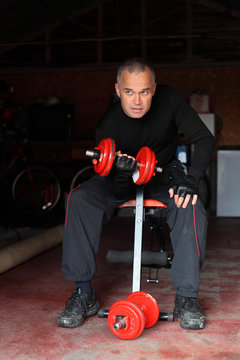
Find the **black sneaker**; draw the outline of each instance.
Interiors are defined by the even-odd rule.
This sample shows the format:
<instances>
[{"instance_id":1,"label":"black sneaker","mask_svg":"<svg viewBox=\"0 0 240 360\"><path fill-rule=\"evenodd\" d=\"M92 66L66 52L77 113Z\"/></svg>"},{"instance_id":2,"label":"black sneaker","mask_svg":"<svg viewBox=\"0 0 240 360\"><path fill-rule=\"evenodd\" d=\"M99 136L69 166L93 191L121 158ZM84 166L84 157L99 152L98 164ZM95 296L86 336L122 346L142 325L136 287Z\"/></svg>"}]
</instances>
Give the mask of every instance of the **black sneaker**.
<instances>
[{"instance_id":1,"label":"black sneaker","mask_svg":"<svg viewBox=\"0 0 240 360\"><path fill-rule=\"evenodd\" d=\"M58 319L58 326L62 327L73 328L77 327L82 325L85 319L85 317L93 315L97 313L99 309L99 304L95 297L95 293L93 296L85 293L81 293L81 289L75 289L72 294L70 298L66 301L65 309L60 315Z\"/></svg>"},{"instance_id":2,"label":"black sneaker","mask_svg":"<svg viewBox=\"0 0 240 360\"><path fill-rule=\"evenodd\" d=\"M187 297L176 295L175 299L175 303L174 314L176 317L180 319L180 326L185 329L192 330L200 330L204 328L205 326L205 318L202 310L197 300L197 298Z\"/></svg>"}]
</instances>

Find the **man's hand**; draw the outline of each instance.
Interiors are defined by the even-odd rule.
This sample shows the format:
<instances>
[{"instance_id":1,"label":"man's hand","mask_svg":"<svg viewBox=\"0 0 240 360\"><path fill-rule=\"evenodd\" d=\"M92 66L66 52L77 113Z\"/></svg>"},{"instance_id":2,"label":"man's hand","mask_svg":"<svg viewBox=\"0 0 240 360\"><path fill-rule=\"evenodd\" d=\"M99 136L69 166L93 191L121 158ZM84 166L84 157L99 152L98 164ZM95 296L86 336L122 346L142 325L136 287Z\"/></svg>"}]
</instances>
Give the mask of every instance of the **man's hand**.
<instances>
[{"instance_id":1,"label":"man's hand","mask_svg":"<svg viewBox=\"0 0 240 360\"><path fill-rule=\"evenodd\" d=\"M126 155L128 154L122 154L119 150L116 154L115 161L114 159L114 164L109 181L110 181L110 187L113 194L119 199L124 199L131 193L133 189L132 186L133 186L132 175L133 172L136 167L136 161L133 157Z\"/></svg>"},{"instance_id":2,"label":"man's hand","mask_svg":"<svg viewBox=\"0 0 240 360\"><path fill-rule=\"evenodd\" d=\"M182 206L184 208L186 208L192 196L192 205L195 205L198 199L198 187L190 176L186 176L185 181L180 185L176 185L172 186L169 190L170 198L174 198L175 203L178 208Z\"/></svg>"},{"instance_id":3,"label":"man's hand","mask_svg":"<svg viewBox=\"0 0 240 360\"><path fill-rule=\"evenodd\" d=\"M116 151L115 169L115 173L124 172L130 176L131 176L136 167L136 162L135 158L126 154L122 154L119 150L117 153Z\"/></svg>"}]
</instances>

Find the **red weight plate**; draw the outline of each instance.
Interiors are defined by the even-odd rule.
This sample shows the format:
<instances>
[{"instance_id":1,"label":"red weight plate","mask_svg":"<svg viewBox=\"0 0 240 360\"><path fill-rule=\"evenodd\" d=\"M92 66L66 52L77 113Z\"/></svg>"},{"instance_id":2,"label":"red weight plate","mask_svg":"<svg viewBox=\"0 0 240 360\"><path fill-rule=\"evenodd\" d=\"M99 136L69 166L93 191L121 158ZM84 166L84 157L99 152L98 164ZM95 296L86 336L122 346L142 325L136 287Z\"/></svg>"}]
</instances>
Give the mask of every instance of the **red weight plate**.
<instances>
[{"instance_id":1,"label":"red weight plate","mask_svg":"<svg viewBox=\"0 0 240 360\"><path fill-rule=\"evenodd\" d=\"M98 147L95 148L100 151L100 156L96 164L94 164L94 171L100 175L104 169L106 165L109 149L109 145L107 139L102 139L99 144Z\"/></svg>"},{"instance_id":2,"label":"red weight plate","mask_svg":"<svg viewBox=\"0 0 240 360\"><path fill-rule=\"evenodd\" d=\"M102 139L96 149L100 151L100 157L97 162L94 166L94 171L103 177L108 175L111 169L114 160L115 152L115 145L114 140L110 139L112 138L108 138L106 139Z\"/></svg>"},{"instance_id":3,"label":"red weight plate","mask_svg":"<svg viewBox=\"0 0 240 360\"><path fill-rule=\"evenodd\" d=\"M129 301L124 300L120 300L113 304L109 310L108 319L108 325L110 329L114 335L121 339L131 340L136 338L140 336L145 326L145 317L142 311L138 305ZM123 315L126 326L117 330L113 327L117 320L117 318Z\"/></svg>"},{"instance_id":4,"label":"red weight plate","mask_svg":"<svg viewBox=\"0 0 240 360\"><path fill-rule=\"evenodd\" d=\"M139 185L144 184L148 182L152 176L154 171L156 160L154 152L148 147L145 147L141 148L136 157L136 161L142 165L138 168L139 172L139 177L135 183Z\"/></svg>"},{"instance_id":5,"label":"red weight plate","mask_svg":"<svg viewBox=\"0 0 240 360\"><path fill-rule=\"evenodd\" d=\"M158 321L159 315L159 306L156 300L149 294L145 292L141 291L136 291L138 292L134 292L127 297L127 301L130 301L137 304L143 311L145 318L145 328L148 328L152 326Z\"/></svg>"},{"instance_id":6,"label":"red weight plate","mask_svg":"<svg viewBox=\"0 0 240 360\"><path fill-rule=\"evenodd\" d=\"M103 176L103 177L108 175L112 167L115 156L115 143L113 139L109 138L106 139L106 140L108 143L108 156L106 164L104 169L101 173L100 175Z\"/></svg>"},{"instance_id":7,"label":"red weight plate","mask_svg":"<svg viewBox=\"0 0 240 360\"><path fill-rule=\"evenodd\" d=\"M148 172L146 178L144 182L145 183L149 182L149 181L153 175L156 163L156 160L155 153L151 150L150 149L151 153L151 160L149 161L149 165Z\"/></svg>"},{"instance_id":8,"label":"red weight plate","mask_svg":"<svg viewBox=\"0 0 240 360\"><path fill-rule=\"evenodd\" d=\"M137 164L138 163L140 163L140 167L138 168L139 174L139 176L136 182L136 184L140 185L145 183L145 180L147 176L149 164L151 157L151 152L150 148L146 147L144 147L140 149L136 157Z\"/></svg>"}]
</instances>

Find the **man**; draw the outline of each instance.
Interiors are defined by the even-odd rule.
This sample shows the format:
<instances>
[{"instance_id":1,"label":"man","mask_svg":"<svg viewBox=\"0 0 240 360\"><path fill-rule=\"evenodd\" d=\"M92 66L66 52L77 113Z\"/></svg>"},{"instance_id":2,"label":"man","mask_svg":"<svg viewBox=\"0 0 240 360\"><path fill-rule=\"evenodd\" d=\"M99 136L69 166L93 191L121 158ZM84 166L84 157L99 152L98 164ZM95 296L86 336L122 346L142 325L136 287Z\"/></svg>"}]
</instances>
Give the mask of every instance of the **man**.
<instances>
[{"instance_id":1,"label":"man","mask_svg":"<svg viewBox=\"0 0 240 360\"><path fill-rule=\"evenodd\" d=\"M59 316L58 325L64 327L74 327L79 326L83 323L86 316L96 314L99 308L91 282L96 270L96 255L98 251L99 241L103 223L109 221L116 207L134 195L136 185L133 181L132 176L135 166L134 158L142 146L149 146L155 153L159 166L163 167L164 171L152 178L145 186L145 195L165 203L168 207L165 211L166 220L169 226L174 255L171 271L171 280L176 292L174 313L180 320L180 326L186 329L202 329L206 325L203 312L197 301L197 295L199 288L199 272L204 259L207 223L204 208L198 197L198 183L207 166L214 148L214 141L213 137L196 113L176 90L166 85L156 86L154 70L142 60L132 59L122 64L118 70L117 81L115 88L120 100L111 105L104 115L96 131L96 137L97 143L104 138L110 137L114 139L118 153L110 174L104 178L96 175L72 192L68 199L66 218L66 226L63 243L63 256L62 267L65 279L76 281L76 288L67 302L65 309ZM178 140L178 128L193 142L195 148L190 167L187 175L183 172L181 164L175 157Z\"/></svg>"}]
</instances>

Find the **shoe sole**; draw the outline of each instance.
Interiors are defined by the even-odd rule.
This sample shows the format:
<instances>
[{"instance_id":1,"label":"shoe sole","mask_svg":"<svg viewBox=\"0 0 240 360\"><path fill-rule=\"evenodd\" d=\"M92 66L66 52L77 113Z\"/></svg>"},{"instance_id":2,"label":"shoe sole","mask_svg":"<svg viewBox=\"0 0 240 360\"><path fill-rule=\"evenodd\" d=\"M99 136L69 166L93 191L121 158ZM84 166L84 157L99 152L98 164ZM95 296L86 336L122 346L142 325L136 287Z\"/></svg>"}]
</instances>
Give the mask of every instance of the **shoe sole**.
<instances>
[{"instance_id":1,"label":"shoe sole","mask_svg":"<svg viewBox=\"0 0 240 360\"><path fill-rule=\"evenodd\" d=\"M84 322L85 318L83 317L81 321L75 324L69 324L69 326L66 322L65 324L64 321L58 321L58 326L64 328L73 328L80 327Z\"/></svg>"},{"instance_id":2,"label":"shoe sole","mask_svg":"<svg viewBox=\"0 0 240 360\"><path fill-rule=\"evenodd\" d=\"M180 316L179 312L174 312L174 317L179 319L180 321L180 327L186 330L203 330L205 327L205 322L204 318L197 321L191 320L190 319L191 323L187 322L184 322L183 318L182 320L181 318L181 314Z\"/></svg>"},{"instance_id":3,"label":"shoe sole","mask_svg":"<svg viewBox=\"0 0 240 360\"><path fill-rule=\"evenodd\" d=\"M187 330L203 330L205 327L205 325L203 321L199 326L199 324L193 325L195 324L191 325L187 324L180 320L180 327Z\"/></svg>"}]
</instances>

